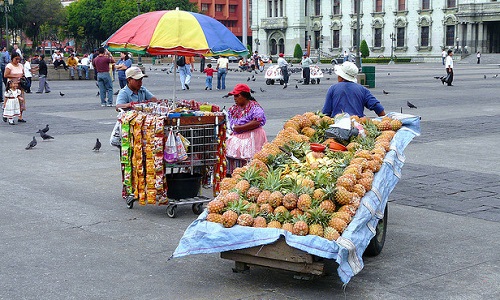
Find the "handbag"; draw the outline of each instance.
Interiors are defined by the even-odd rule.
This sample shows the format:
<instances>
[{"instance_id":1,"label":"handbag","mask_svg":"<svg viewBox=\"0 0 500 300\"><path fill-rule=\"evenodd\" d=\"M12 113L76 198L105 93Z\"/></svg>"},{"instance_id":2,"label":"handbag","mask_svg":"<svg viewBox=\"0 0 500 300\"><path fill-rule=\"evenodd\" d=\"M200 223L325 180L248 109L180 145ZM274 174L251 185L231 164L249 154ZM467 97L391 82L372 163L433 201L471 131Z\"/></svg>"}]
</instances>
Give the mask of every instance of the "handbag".
<instances>
[{"instance_id":1,"label":"handbag","mask_svg":"<svg viewBox=\"0 0 500 300\"><path fill-rule=\"evenodd\" d=\"M20 78L20 87L24 90L29 90L30 86L29 87L29 83L26 77L24 76Z\"/></svg>"}]
</instances>

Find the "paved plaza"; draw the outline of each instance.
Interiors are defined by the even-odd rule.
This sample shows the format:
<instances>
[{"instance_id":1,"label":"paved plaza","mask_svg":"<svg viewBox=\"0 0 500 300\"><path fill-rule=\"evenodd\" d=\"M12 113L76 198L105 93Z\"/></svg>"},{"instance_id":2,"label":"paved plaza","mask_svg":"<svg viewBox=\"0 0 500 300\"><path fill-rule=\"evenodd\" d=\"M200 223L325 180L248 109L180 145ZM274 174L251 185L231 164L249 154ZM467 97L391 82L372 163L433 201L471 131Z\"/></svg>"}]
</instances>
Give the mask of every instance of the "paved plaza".
<instances>
[{"instance_id":1,"label":"paved plaza","mask_svg":"<svg viewBox=\"0 0 500 300\"><path fill-rule=\"evenodd\" d=\"M2 208L0 215L0 299L367 299L500 299L500 159L500 101L500 56L484 54L480 66L467 59L456 63L454 87L443 86L434 76L442 76L445 72L441 63L376 65L376 87L370 90L384 104L386 112L401 111L421 116L421 134L408 145L401 179L390 196L387 238L382 252L378 257L364 259L364 269L344 287L337 274L308 281L294 279L292 273L255 267L247 274L232 273L234 262L221 259L218 254L198 255L168 260L187 226L196 218L189 206L180 206L175 220L166 216L164 207L136 205L128 210L121 196L119 152L107 143L116 118L115 108L101 108L94 80L49 81L52 93L27 94L26 123L13 126L0 122ZM334 66L322 64L325 74L319 85L299 85L300 74L292 74L288 88L278 85L266 85L263 73L255 74L255 82L251 73L229 72L225 91L204 91L205 74L194 72L189 91L182 91L177 77L176 94L178 98L209 102L228 107L233 103L232 97L222 98L237 83L247 83L255 92L254 96L265 109L268 121L264 129L272 140L286 119L296 114L321 110L328 87L336 82L336 75L327 73ZM142 83L159 98L172 98L175 78L167 65L144 65L148 76ZM39 138L35 150L23 150L38 130L47 124L55 140L43 141ZM100 152L91 151L97 137L103 144ZM407 108L407 100L416 105L417 109Z\"/></svg>"}]
</instances>

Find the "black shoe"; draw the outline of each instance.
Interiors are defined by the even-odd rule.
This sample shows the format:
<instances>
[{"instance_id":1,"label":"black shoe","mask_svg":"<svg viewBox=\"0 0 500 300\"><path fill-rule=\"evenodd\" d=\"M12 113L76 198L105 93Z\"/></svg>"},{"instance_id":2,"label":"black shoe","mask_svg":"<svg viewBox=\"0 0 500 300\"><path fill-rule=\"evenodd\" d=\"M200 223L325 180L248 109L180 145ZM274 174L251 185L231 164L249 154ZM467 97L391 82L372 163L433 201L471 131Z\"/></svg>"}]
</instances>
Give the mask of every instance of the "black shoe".
<instances>
[{"instance_id":1,"label":"black shoe","mask_svg":"<svg viewBox=\"0 0 500 300\"><path fill-rule=\"evenodd\" d=\"M287 87L287 84L284 84L283 90L284 89L288 88Z\"/></svg>"},{"instance_id":2,"label":"black shoe","mask_svg":"<svg viewBox=\"0 0 500 300\"><path fill-rule=\"evenodd\" d=\"M41 91L37 91L36 93L43 93Z\"/></svg>"},{"instance_id":3,"label":"black shoe","mask_svg":"<svg viewBox=\"0 0 500 300\"><path fill-rule=\"evenodd\" d=\"M204 89L207 90L209 88L207 87Z\"/></svg>"},{"instance_id":4,"label":"black shoe","mask_svg":"<svg viewBox=\"0 0 500 300\"><path fill-rule=\"evenodd\" d=\"M26 120L22 119L18 119L18 123L26 123Z\"/></svg>"},{"instance_id":5,"label":"black shoe","mask_svg":"<svg viewBox=\"0 0 500 300\"><path fill-rule=\"evenodd\" d=\"M52 91L47 91L44 93L50 93Z\"/></svg>"},{"instance_id":6,"label":"black shoe","mask_svg":"<svg viewBox=\"0 0 500 300\"><path fill-rule=\"evenodd\" d=\"M186 89L189 90L190 89L188 85L186 83L185 85Z\"/></svg>"},{"instance_id":7,"label":"black shoe","mask_svg":"<svg viewBox=\"0 0 500 300\"><path fill-rule=\"evenodd\" d=\"M3 117L3 121L6 122L7 122L7 118L5 117Z\"/></svg>"}]
</instances>

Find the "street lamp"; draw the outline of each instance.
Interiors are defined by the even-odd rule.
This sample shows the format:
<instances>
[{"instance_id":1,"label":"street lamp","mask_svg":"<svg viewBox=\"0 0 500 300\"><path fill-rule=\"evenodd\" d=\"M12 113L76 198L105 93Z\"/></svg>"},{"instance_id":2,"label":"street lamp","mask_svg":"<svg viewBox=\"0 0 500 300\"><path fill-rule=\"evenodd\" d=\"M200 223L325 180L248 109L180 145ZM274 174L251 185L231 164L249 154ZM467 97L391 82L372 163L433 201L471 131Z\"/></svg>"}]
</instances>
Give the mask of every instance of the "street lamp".
<instances>
[{"instance_id":1,"label":"street lamp","mask_svg":"<svg viewBox=\"0 0 500 300\"><path fill-rule=\"evenodd\" d=\"M14 0L8 0L8 2L4 1L5 0L0 0L0 5L5 15L5 21L6 27L5 25L6 33L6 47L8 52L9 46L8 25L8 16L7 16L10 9L9 5L12 6L14 2Z\"/></svg>"},{"instance_id":2,"label":"street lamp","mask_svg":"<svg viewBox=\"0 0 500 300\"><path fill-rule=\"evenodd\" d=\"M396 39L396 35L393 33L390 34L391 44L391 58L389 64L394 64L393 56L394 54L394 43Z\"/></svg>"}]
</instances>

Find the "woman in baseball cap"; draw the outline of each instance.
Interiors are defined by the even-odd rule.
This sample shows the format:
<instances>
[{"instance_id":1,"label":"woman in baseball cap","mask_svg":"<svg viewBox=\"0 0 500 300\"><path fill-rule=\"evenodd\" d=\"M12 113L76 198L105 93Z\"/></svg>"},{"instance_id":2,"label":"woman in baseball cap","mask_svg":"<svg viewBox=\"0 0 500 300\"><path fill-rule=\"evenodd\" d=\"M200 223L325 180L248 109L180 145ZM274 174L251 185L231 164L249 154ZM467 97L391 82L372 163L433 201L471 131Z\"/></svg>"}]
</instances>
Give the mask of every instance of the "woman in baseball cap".
<instances>
[{"instance_id":1,"label":"woman in baseball cap","mask_svg":"<svg viewBox=\"0 0 500 300\"><path fill-rule=\"evenodd\" d=\"M259 151L267 140L266 134L263 128L266 122L264 110L251 94L251 90L249 86L245 84L237 84L232 91L227 94L234 97L235 104L229 108L228 113L229 126L232 132L226 143L226 155L228 159L228 172L230 175L235 168L243 166L253 157L255 153Z\"/></svg>"}]
</instances>

